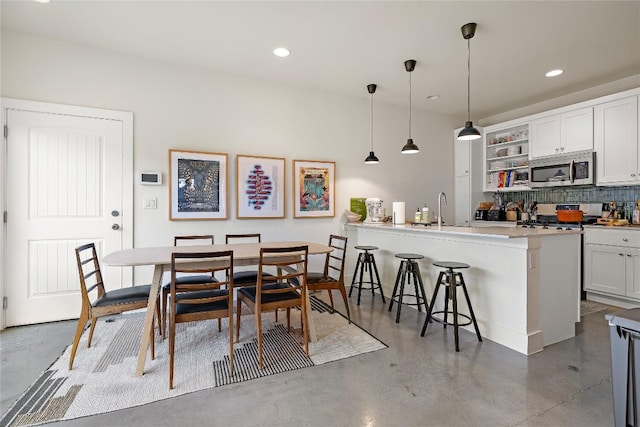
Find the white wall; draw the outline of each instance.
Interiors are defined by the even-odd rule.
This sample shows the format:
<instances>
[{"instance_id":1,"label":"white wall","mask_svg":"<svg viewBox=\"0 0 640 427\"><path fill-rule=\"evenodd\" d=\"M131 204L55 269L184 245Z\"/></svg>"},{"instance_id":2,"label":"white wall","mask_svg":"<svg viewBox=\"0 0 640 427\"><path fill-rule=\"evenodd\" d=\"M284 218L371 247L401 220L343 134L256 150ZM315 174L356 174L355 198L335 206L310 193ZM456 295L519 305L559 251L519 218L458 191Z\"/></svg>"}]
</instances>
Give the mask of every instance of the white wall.
<instances>
[{"instance_id":1,"label":"white wall","mask_svg":"<svg viewBox=\"0 0 640 427\"><path fill-rule=\"evenodd\" d=\"M383 104L374 97L374 149L381 162L378 166L364 165L363 161L369 150L369 97L363 80L361 98L349 98L331 93L329 88L323 92L253 80L175 64L154 61L16 33L2 31L1 96L6 97L134 112L134 170L163 170L165 183L162 187L134 185L134 246L170 245L173 234L212 233L221 243L225 233L261 231L265 240L306 239L324 243L330 233L342 232L342 212L349 207L350 197L381 197L389 211L393 200L404 200L407 204L407 217L411 218L416 207L425 203L435 208L438 192L445 191L451 195L443 216L453 223L453 150L452 129L459 124L452 118L413 110L412 137L421 150L419 154L410 156L399 154L408 136L408 109ZM168 220L168 152L169 148L229 153L229 219L225 221L188 221L172 222ZM235 220L235 154L267 155L287 158L287 210L285 220ZM332 219L293 219L292 206L291 163L293 159L336 161L336 217ZM158 210L142 210L142 200L146 197L158 197ZM384 91L384 81L379 83L378 95Z\"/></svg>"},{"instance_id":2,"label":"white wall","mask_svg":"<svg viewBox=\"0 0 640 427\"><path fill-rule=\"evenodd\" d=\"M603 84L562 96L545 100L541 102L480 119L478 123L484 126L488 126L516 119L570 105L613 94L640 87L640 73L632 76L618 80L611 81Z\"/></svg>"}]
</instances>

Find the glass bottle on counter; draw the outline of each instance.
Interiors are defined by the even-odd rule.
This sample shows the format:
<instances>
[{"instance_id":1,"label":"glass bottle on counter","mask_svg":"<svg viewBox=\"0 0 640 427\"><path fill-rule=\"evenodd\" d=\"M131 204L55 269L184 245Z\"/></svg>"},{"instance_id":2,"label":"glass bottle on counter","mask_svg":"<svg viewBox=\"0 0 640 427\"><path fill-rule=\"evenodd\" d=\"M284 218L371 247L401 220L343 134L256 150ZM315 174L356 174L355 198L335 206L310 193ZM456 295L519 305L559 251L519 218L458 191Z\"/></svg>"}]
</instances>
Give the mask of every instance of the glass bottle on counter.
<instances>
[{"instance_id":1,"label":"glass bottle on counter","mask_svg":"<svg viewBox=\"0 0 640 427\"><path fill-rule=\"evenodd\" d=\"M429 208L425 205L422 210L422 215L421 222L426 224L430 224L430 219Z\"/></svg>"},{"instance_id":2,"label":"glass bottle on counter","mask_svg":"<svg viewBox=\"0 0 640 427\"><path fill-rule=\"evenodd\" d=\"M414 219L414 223L421 223L422 221L422 216L419 206L416 211Z\"/></svg>"}]
</instances>

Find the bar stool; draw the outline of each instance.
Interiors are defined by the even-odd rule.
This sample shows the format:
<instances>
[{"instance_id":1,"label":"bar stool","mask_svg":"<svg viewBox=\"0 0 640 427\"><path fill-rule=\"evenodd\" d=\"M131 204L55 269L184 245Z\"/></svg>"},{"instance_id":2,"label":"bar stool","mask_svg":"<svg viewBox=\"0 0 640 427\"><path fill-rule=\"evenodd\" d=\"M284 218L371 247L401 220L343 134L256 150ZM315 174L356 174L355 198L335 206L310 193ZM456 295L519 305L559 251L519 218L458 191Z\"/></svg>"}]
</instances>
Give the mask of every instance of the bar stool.
<instances>
[{"instance_id":1,"label":"bar stool","mask_svg":"<svg viewBox=\"0 0 640 427\"><path fill-rule=\"evenodd\" d=\"M476 320L462 273L453 271L457 269L465 269L470 267L468 264L450 261L435 261L432 265L446 269L439 273L437 282L422 330L421 336L424 336L428 325L431 319L443 324L444 328L448 325L454 326L455 346L456 352L459 352L459 342L458 327L468 325L473 323L479 343L483 341ZM462 287L469 310L470 316L458 312L457 297L457 286ZM433 312L433 308L439 289L441 285L445 286L445 291L444 310ZM468 320L466 323L458 323L458 316L462 317ZM448 300L452 299L452 310L448 310ZM444 314L443 320L433 316L437 314ZM447 318L450 312L453 317L453 321L449 322Z\"/></svg>"},{"instance_id":2,"label":"bar stool","mask_svg":"<svg viewBox=\"0 0 640 427\"><path fill-rule=\"evenodd\" d=\"M386 303L379 275L374 256L371 252L380 249L376 246L364 246L360 245L353 248L365 252L360 252L358 258L349 292L349 298L354 288L357 284L358 290L358 294L357 305L360 305L361 295L363 284L370 284L370 288L373 296L376 288L380 289L380 293L383 303ZM370 280L368 281L363 281L363 275L364 271L368 271ZM356 283L356 278L358 274L358 269L360 272L359 277L359 281ZM376 281L373 280L373 273L375 271Z\"/></svg>"},{"instance_id":3,"label":"bar stool","mask_svg":"<svg viewBox=\"0 0 640 427\"><path fill-rule=\"evenodd\" d=\"M388 311L391 313L394 301L398 304L395 323L399 323L402 305L417 305L418 311L421 311L421 304L428 310L428 304L420 272L419 266L416 260L424 258L423 255L410 253L397 253L395 257L402 259L397 275L393 292ZM413 277L414 294L404 292L405 283L410 284ZM415 298L415 302L403 302L403 297L411 297Z\"/></svg>"}]
</instances>

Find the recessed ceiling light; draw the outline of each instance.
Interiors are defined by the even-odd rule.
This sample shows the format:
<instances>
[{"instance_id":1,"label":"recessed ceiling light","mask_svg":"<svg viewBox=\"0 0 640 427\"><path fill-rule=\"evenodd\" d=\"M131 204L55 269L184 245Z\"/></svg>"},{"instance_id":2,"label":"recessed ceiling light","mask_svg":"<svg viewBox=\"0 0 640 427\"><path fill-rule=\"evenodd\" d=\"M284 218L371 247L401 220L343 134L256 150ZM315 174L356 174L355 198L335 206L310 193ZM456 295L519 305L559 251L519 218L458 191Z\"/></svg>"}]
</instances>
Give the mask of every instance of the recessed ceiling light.
<instances>
[{"instance_id":1,"label":"recessed ceiling light","mask_svg":"<svg viewBox=\"0 0 640 427\"><path fill-rule=\"evenodd\" d=\"M545 74L546 77L553 77L561 75L561 74L565 71L560 69L556 69L550 71Z\"/></svg>"},{"instance_id":2,"label":"recessed ceiling light","mask_svg":"<svg viewBox=\"0 0 640 427\"><path fill-rule=\"evenodd\" d=\"M273 53L277 56L280 57L286 57L290 55L290 51L288 49L281 47L274 49Z\"/></svg>"},{"instance_id":3,"label":"recessed ceiling light","mask_svg":"<svg viewBox=\"0 0 640 427\"><path fill-rule=\"evenodd\" d=\"M39 3L48 3L51 1L49 0L33 0Z\"/></svg>"},{"instance_id":4,"label":"recessed ceiling light","mask_svg":"<svg viewBox=\"0 0 640 427\"><path fill-rule=\"evenodd\" d=\"M439 99L440 96L438 95L430 95L426 97L427 100L431 100L431 101Z\"/></svg>"}]
</instances>

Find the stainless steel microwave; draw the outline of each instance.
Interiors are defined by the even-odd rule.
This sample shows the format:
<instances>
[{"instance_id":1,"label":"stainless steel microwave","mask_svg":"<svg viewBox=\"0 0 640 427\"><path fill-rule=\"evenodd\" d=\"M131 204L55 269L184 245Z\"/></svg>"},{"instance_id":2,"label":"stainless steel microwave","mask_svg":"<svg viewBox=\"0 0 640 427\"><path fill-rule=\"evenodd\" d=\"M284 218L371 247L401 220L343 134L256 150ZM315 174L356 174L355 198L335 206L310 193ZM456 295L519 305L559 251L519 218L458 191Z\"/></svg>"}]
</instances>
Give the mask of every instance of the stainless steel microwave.
<instances>
[{"instance_id":1,"label":"stainless steel microwave","mask_svg":"<svg viewBox=\"0 0 640 427\"><path fill-rule=\"evenodd\" d=\"M535 159L529 161L529 182L531 188L584 185L590 185L595 183L595 153L592 151L582 151L567 154L551 156L543 158Z\"/></svg>"}]
</instances>

